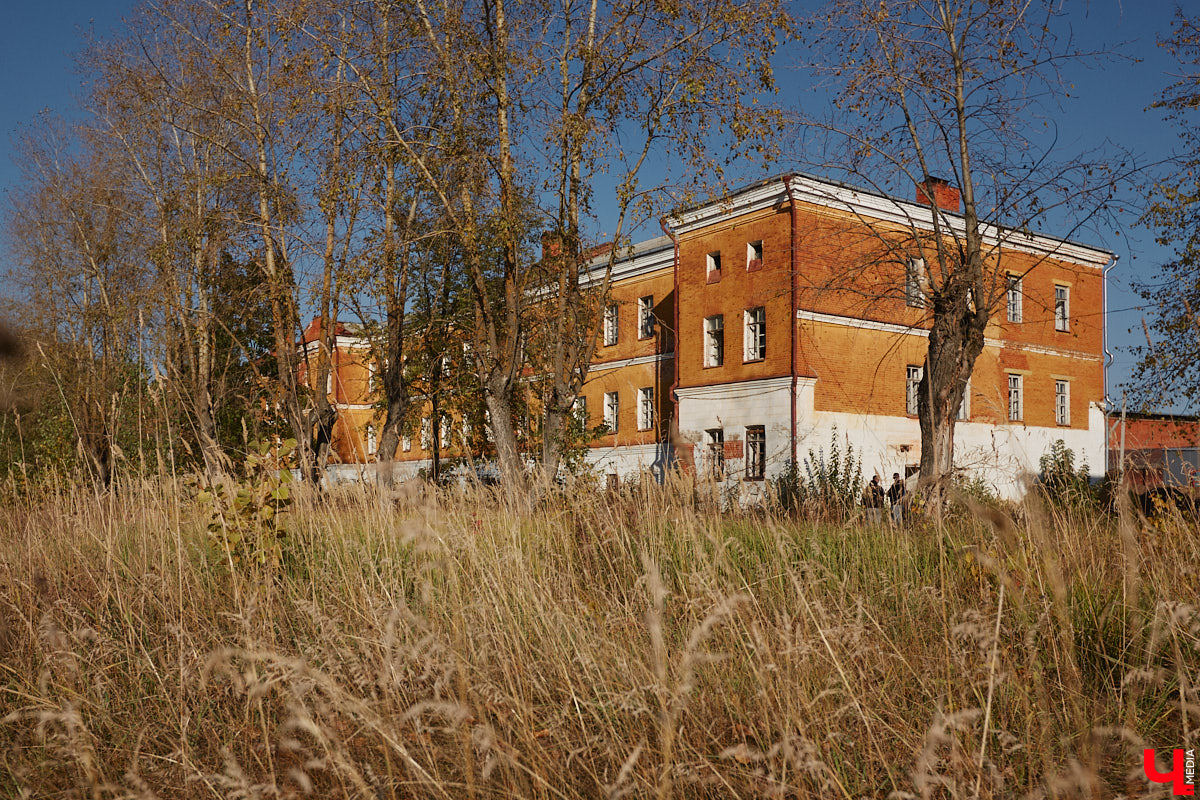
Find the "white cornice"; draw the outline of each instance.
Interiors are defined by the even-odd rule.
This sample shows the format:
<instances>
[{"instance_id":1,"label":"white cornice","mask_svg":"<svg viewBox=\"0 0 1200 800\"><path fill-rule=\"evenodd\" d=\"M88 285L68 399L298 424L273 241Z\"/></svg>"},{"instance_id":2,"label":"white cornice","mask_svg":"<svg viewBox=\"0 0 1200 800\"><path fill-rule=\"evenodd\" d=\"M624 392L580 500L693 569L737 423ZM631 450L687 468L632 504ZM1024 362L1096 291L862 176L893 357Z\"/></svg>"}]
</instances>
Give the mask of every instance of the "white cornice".
<instances>
[{"instance_id":1,"label":"white cornice","mask_svg":"<svg viewBox=\"0 0 1200 800\"><path fill-rule=\"evenodd\" d=\"M668 223L677 235L685 234L697 229L737 216L772 207L787 202L788 198L786 188L782 179L776 178L756 183L739 191L731 196L684 212L677 217L668 218Z\"/></svg>"},{"instance_id":2,"label":"white cornice","mask_svg":"<svg viewBox=\"0 0 1200 800\"><path fill-rule=\"evenodd\" d=\"M933 232L933 209L926 205L885 196L809 176L796 175L789 178L795 200L833 209L866 219L898 225L925 232ZM690 210L667 220L678 236L728 219L787 202L787 178L774 178L750 186L728 197ZM1111 252L1045 235L1026 232L985 223L980 226L986 245L1044 256L1049 256L1098 269L1103 268L1112 258ZM954 236L963 236L965 225L962 215L941 211L940 222Z\"/></svg>"},{"instance_id":3,"label":"white cornice","mask_svg":"<svg viewBox=\"0 0 1200 800\"><path fill-rule=\"evenodd\" d=\"M730 382L689 387L680 387L675 390L678 399L732 399L744 397L748 392L755 395L788 389L793 378L789 375L780 377ZM814 384L816 379L807 377L796 377L799 385Z\"/></svg>"},{"instance_id":4,"label":"white cornice","mask_svg":"<svg viewBox=\"0 0 1200 800\"><path fill-rule=\"evenodd\" d=\"M645 356L634 357L627 359L621 359L604 362L594 363L589 366L589 373L625 367L654 363L661 361L669 360L675 358L674 353L664 353Z\"/></svg>"},{"instance_id":5,"label":"white cornice","mask_svg":"<svg viewBox=\"0 0 1200 800\"><path fill-rule=\"evenodd\" d=\"M341 350L350 351L357 350L370 350L370 343L366 337L339 335L334 338L334 350ZM305 354L310 354L319 350L321 343L320 339L316 339L305 344L303 349Z\"/></svg>"},{"instance_id":6,"label":"white cornice","mask_svg":"<svg viewBox=\"0 0 1200 800\"><path fill-rule=\"evenodd\" d=\"M806 176L793 176L790 181L795 199L846 211L856 216L868 217L928 232L933 232L933 209L927 205L874 194ZM1049 256L1101 269L1111 260L1111 252L1045 235L981 223L980 230L986 244L1038 255ZM939 222L956 236L963 236L966 224L960 214L942 212Z\"/></svg>"},{"instance_id":7,"label":"white cornice","mask_svg":"<svg viewBox=\"0 0 1200 800\"><path fill-rule=\"evenodd\" d=\"M796 313L796 319L858 329L878 331L896 335L906 335L927 338L930 332L926 329L857 318L826 314L798 309ZM985 338L985 346L991 348L1014 349L1026 352L1093 361L1103 360L1101 356L1080 351L1063 349L991 338Z\"/></svg>"},{"instance_id":8,"label":"white cornice","mask_svg":"<svg viewBox=\"0 0 1200 800\"><path fill-rule=\"evenodd\" d=\"M674 247L670 237L662 236L636 244L629 248L618 248L618 256L613 264L613 269L611 278L613 282L651 273L659 270L672 268L674 261ZM581 286L586 287L602 281L609 261L609 253L592 259L581 269L580 278Z\"/></svg>"}]
</instances>

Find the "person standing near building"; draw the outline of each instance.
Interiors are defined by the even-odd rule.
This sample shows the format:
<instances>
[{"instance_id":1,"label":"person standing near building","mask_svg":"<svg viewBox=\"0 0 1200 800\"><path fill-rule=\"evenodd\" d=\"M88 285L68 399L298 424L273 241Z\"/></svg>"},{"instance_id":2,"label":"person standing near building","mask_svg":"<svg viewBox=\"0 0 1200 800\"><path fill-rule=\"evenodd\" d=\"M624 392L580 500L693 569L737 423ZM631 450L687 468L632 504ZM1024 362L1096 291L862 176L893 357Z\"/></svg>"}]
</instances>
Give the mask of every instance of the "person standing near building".
<instances>
[{"instance_id":1,"label":"person standing near building","mask_svg":"<svg viewBox=\"0 0 1200 800\"><path fill-rule=\"evenodd\" d=\"M866 509L868 518L871 523L877 525L881 522L884 503L885 494L881 484L879 475L875 473L864 492L863 502Z\"/></svg>"},{"instance_id":2,"label":"person standing near building","mask_svg":"<svg viewBox=\"0 0 1200 800\"><path fill-rule=\"evenodd\" d=\"M904 516L904 507L906 496L906 488L898 472L893 474L893 482L887 492L887 497L892 506L891 511L892 520L896 524L902 524Z\"/></svg>"}]
</instances>

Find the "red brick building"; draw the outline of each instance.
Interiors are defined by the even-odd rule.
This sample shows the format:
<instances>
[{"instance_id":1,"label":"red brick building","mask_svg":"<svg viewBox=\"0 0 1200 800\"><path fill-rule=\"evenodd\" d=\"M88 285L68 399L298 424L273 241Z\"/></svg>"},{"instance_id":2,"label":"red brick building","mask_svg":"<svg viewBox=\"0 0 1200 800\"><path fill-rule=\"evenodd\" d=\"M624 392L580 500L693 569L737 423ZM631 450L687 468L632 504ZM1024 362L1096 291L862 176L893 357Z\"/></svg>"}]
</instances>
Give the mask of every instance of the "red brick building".
<instances>
[{"instance_id":1,"label":"red brick building","mask_svg":"<svg viewBox=\"0 0 1200 800\"><path fill-rule=\"evenodd\" d=\"M1200 488L1200 418L1166 414L1127 414L1124 418L1114 417L1110 422L1108 439L1109 463L1113 470L1120 468L1135 491L1144 491L1170 485Z\"/></svg>"},{"instance_id":2,"label":"red brick building","mask_svg":"<svg viewBox=\"0 0 1200 800\"><path fill-rule=\"evenodd\" d=\"M594 360L577 407L590 428L600 432L589 444L588 460L602 473L623 477L678 464L703 469L747 495L754 495L790 460L829 443L833 431L863 457L866 474L911 471L920 460L920 439L914 391L924 359L930 320L921 289L936 214L948 240L962 231L957 191L941 182L932 185L937 206L928 205L921 189L907 201L812 177L792 175L762 181L667 220L667 234L618 253ZM1001 492L1013 496L1054 440L1061 439L1099 474L1105 462L1103 306L1104 268L1112 262L1109 252L1026 231L986 228L989 267L1001 276L1000 296L956 426L956 463L989 479ZM339 338L338 401L348 413L337 449L348 461L372 455L369 367L362 342ZM414 470L428 461L428 434L396 455ZM608 256L597 256L584 267L584 281L599 280Z\"/></svg>"},{"instance_id":3,"label":"red brick building","mask_svg":"<svg viewBox=\"0 0 1200 800\"><path fill-rule=\"evenodd\" d=\"M943 185L934 194L947 208L882 196L833 182L802 176L786 176L752 185L723 200L691 210L671 222L678 244L675 285L678 323L676 409L681 462L704 463L753 495L761 478L830 441L833 429L863 457L866 474L912 471L921 458L915 396L927 342L930 315L921 298L922 245L927 247L936 212L944 229L961 230L957 192ZM1103 270L1112 257L1104 251L1033 233L988 229L990 267L1006 277L1005 299L986 330L986 345L976 364L955 432L956 463L983 475L1005 495L1019 494L1022 474L1037 470L1038 458L1060 438L1099 474L1104 464Z\"/></svg>"},{"instance_id":4,"label":"red brick building","mask_svg":"<svg viewBox=\"0 0 1200 800\"><path fill-rule=\"evenodd\" d=\"M331 367L324 390L338 414L332 437L330 463L358 464L372 462L376 448L379 425L374 405L373 383L375 370L369 343L358 325L339 322L332 338ZM321 390L316 384L316 359L321 346L322 321L319 316L311 322L303 333L299 377L300 382L314 392Z\"/></svg>"}]
</instances>

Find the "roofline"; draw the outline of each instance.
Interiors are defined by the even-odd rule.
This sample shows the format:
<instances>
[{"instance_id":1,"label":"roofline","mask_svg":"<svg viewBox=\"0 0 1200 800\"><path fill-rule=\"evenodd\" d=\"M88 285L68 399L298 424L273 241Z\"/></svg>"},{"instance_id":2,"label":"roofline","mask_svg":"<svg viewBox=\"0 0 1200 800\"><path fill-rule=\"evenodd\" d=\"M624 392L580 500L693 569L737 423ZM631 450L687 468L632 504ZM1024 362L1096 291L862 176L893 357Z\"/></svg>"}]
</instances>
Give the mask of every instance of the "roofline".
<instances>
[{"instance_id":1,"label":"roofline","mask_svg":"<svg viewBox=\"0 0 1200 800\"><path fill-rule=\"evenodd\" d=\"M1177 414L1162 412L1126 412L1126 420L1148 420L1181 423L1200 423L1200 415Z\"/></svg>"},{"instance_id":2,"label":"roofline","mask_svg":"<svg viewBox=\"0 0 1200 800\"><path fill-rule=\"evenodd\" d=\"M667 222L677 234L683 234L728 218L788 202L788 182L798 199L868 217L932 232L934 207L914 201L904 200L843 182L801 173L785 173L748 184L721 198L687 208L667 217ZM1098 267L1110 262L1114 252L1051 235L1029 232L981 222L981 231L989 244L1040 255L1048 255ZM937 208L939 215L948 220L952 233L958 234L965 229L964 214Z\"/></svg>"},{"instance_id":3,"label":"roofline","mask_svg":"<svg viewBox=\"0 0 1200 800\"><path fill-rule=\"evenodd\" d=\"M672 267L674 255L674 243L670 237L663 235L639 242L626 247L613 248L610 252L594 257L583 264L580 269L581 284L587 286L602 280L612 257L612 280L624 279Z\"/></svg>"}]
</instances>

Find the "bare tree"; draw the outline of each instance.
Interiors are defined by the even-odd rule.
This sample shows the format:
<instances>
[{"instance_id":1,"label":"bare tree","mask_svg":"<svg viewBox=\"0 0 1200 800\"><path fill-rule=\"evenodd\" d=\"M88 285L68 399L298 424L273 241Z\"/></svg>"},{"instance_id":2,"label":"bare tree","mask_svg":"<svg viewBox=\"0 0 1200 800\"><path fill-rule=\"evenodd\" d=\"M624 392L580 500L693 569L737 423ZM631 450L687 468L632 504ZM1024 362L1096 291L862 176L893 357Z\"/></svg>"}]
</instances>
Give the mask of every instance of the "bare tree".
<instances>
[{"instance_id":1,"label":"bare tree","mask_svg":"<svg viewBox=\"0 0 1200 800\"><path fill-rule=\"evenodd\" d=\"M494 32L506 37L503 14L493 31L472 13L491 18L488 9L464 3L412 4L383 0L362 6L349 5L367 34L360 47L348 56L347 67L363 97L363 109L380 135L377 148L381 164L382 216L379 281L386 319L382 382L388 413L380 448L380 460L392 458L410 400L406 367L406 323L414 245L430 233L421 223L435 217L453 233L474 301L473 352L491 413L497 456L512 486L524 482L512 421L512 400L523 364L519 322L528 282L517 254L520 237L515 214L508 218L515 225L504 225L496 204L511 211L522 201L511 159L511 134L505 112L500 112L498 129L488 129L485 100L499 90L506 111L511 104L504 87L510 76L502 73L494 84L485 84L480 66L496 56ZM508 154L489 161L497 150Z\"/></svg>"},{"instance_id":2,"label":"bare tree","mask_svg":"<svg viewBox=\"0 0 1200 800\"><path fill-rule=\"evenodd\" d=\"M422 190L423 180L414 174L418 163L438 174L452 162L437 152L435 143L443 136L438 125L445 117L440 96L421 91L425 86L418 77L419 53L410 42L420 40L407 4L387 2L361 3L340 2L322 4L328 25L305 24L306 46L337 58L347 123L356 130L357 157L362 164L363 246L347 274L347 288L369 330L379 316L383 323L373 342L373 358L380 367L376 377L386 411L376 456L385 467L379 472L385 482L391 482L391 465L412 407L414 378L410 347L414 264L430 248L437 232L431 230L427 193Z\"/></svg>"},{"instance_id":3,"label":"bare tree","mask_svg":"<svg viewBox=\"0 0 1200 800\"><path fill-rule=\"evenodd\" d=\"M1172 52L1182 65L1179 80L1163 91L1156 105L1178 129L1183 150L1170 178L1154 185L1151 204L1142 222L1157 229L1157 242L1174 248L1174 258L1158 267L1156 274L1138 284L1139 293L1149 305L1150 321L1146 328L1146 344L1132 349L1139 360L1131 387L1145 404L1200 409L1200 187L1195 176L1200 163L1200 136L1197 132L1196 110L1200 104L1200 23L1178 7L1170 36L1161 43Z\"/></svg>"},{"instance_id":4,"label":"bare tree","mask_svg":"<svg viewBox=\"0 0 1200 800\"><path fill-rule=\"evenodd\" d=\"M9 277L23 295L22 319L30 331L39 366L67 410L83 464L101 487L111 485L125 401L142 376L138 374L141 327L138 320L145 307L149 277L144 265L148 244L132 221L136 217L120 190L119 165L114 165L74 130L45 116L20 141L22 184L8 208L7 234L15 267Z\"/></svg>"},{"instance_id":5,"label":"bare tree","mask_svg":"<svg viewBox=\"0 0 1200 800\"><path fill-rule=\"evenodd\" d=\"M141 9L130 21L126 34L117 40L92 43L82 62L96 74L90 99L90 139L123 165L125 197L141 209L140 217L154 243L151 253L163 306L159 362L167 380L165 386L185 413L182 422L193 435L208 473L217 475L228 468L217 427L219 385L227 368L215 344L221 324L215 312L222 299L216 297L225 254L243 244L244 237L234 222L251 211L252 190L240 176L239 161L228 153L229 128L203 111L207 101L205 84L191 81L186 71L187 53L195 46L190 33L168 23L153 9Z\"/></svg>"},{"instance_id":6,"label":"bare tree","mask_svg":"<svg viewBox=\"0 0 1200 800\"><path fill-rule=\"evenodd\" d=\"M715 178L724 163L745 152L772 153L779 143L780 112L770 101L774 86L771 63L779 39L790 35L791 21L781 3L696 1L667 7L640 3L563 0L547 9L552 23L541 47L557 56L555 73L546 73L540 87L546 107L543 135L554 252L544 263L547 294L554 310L540 332L536 371L544 376L541 466L544 480L552 480L559 470L570 412L586 377L599 335L598 315L608 291L613 265L623 256L627 232L652 218L671 178ZM611 241L601 279L582 287L579 279L587 248L588 214L601 172L615 183L608 232ZM646 178L646 163L674 163L679 174Z\"/></svg>"},{"instance_id":7,"label":"bare tree","mask_svg":"<svg viewBox=\"0 0 1200 800\"><path fill-rule=\"evenodd\" d=\"M811 159L891 195L918 187L930 202L930 214L894 226L854 220L876 244L860 247L834 287L878 298L903 293L906 265L919 263L929 337L918 407L921 433L921 481L937 503L953 468L954 421L992 314L1002 305L1006 292L1006 244L1040 224L1054 224L1058 235L1073 235L1111 201L1123 164L1107 152L1059 156L1045 113L1053 113L1067 92L1059 71L1064 65L1101 56L1076 46L1060 3L1019 0L833 0L815 21L814 30L824 48L816 68L837 92L832 116L806 116L805 125L823 135L827 148ZM932 202L939 189L935 175L943 176L961 192L961 214Z\"/></svg>"},{"instance_id":8,"label":"bare tree","mask_svg":"<svg viewBox=\"0 0 1200 800\"><path fill-rule=\"evenodd\" d=\"M513 2L509 0L422 0L414 4L376 3L395 28L409 34L405 78L415 94L438 108L434 135L419 116L395 114L394 85L358 65L356 77L388 128L392 148L438 210L438 217L456 238L473 312L471 357L487 405L497 458L507 484L517 489L525 484L525 466L514 421L527 368L544 377L541 465L546 478L558 473L567 419L595 348L595 314L608 287L608 275L588 292L578 282L588 239L599 238L599 228L588 214L603 173L615 183L616 218L605 238L620 242L630 228L647 219L662 183L644 184L639 176L648 160L671 161L692 169L717 166L713 148L727 144L765 149L779 118L766 104L752 104L749 95L771 90L770 56L790 21L778 3L693 2L663 6L618 2ZM559 245L551 258L539 260L534 246L539 230L548 230ZM620 254L613 247L608 270Z\"/></svg>"},{"instance_id":9,"label":"bare tree","mask_svg":"<svg viewBox=\"0 0 1200 800\"><path fill-rule=\"evenodd\" d=\"M253 200L248 209L240 207L233 223L251 236L238 238L258 268L270 310L276 390L267 404L280 410L297 442L300 467L306 477L312 478L311 417L299 383L296 341L299 330L299 302L295 263L290 254L302 216L302 198L298 185L303 130L300 111L307 89L304 72L294 67L304 62L293 52L295 27L288 13L294 4L284 3L274 6L262 0L165 0L145 6L154 26L172 37L178 47L149 58L159 78L160 92L190 112L176 118L188 133L232 162Z\"/></svg>"},{"instance_id":10,"label":"bare tree","mask_svg":"<svg viewBox=\"0 0 1200 800\"><path fill-rule=\"evenodd\" d=\"M346 57L351 43L347 32L350 22L335 5L324 3L302 3L289 18L303 21L294 30L298 50L306 55L291 68L298 93L305 99L298 117L304 134L300 138L310 167L310 185L301 188L314 194L318 223L310 242L302 238L301 245L318 253L320 269L314 290L317 317L321 322L314 359L306 346L302 354L310 386L315 387L311 407L306 407L308 429L312 431L312 453L315 474L322 471L327 461L338 416L336 395L332 401L327 387L340 392L340 386L330 378L335 373L332 361L338 329L340 296L353 260L360 256L359 227L369 169L362 132L353 115L357 103L353 85L346 81ZM333 48L315 46L318 41L333 42Z\"/></svg>"}]
</instances>

